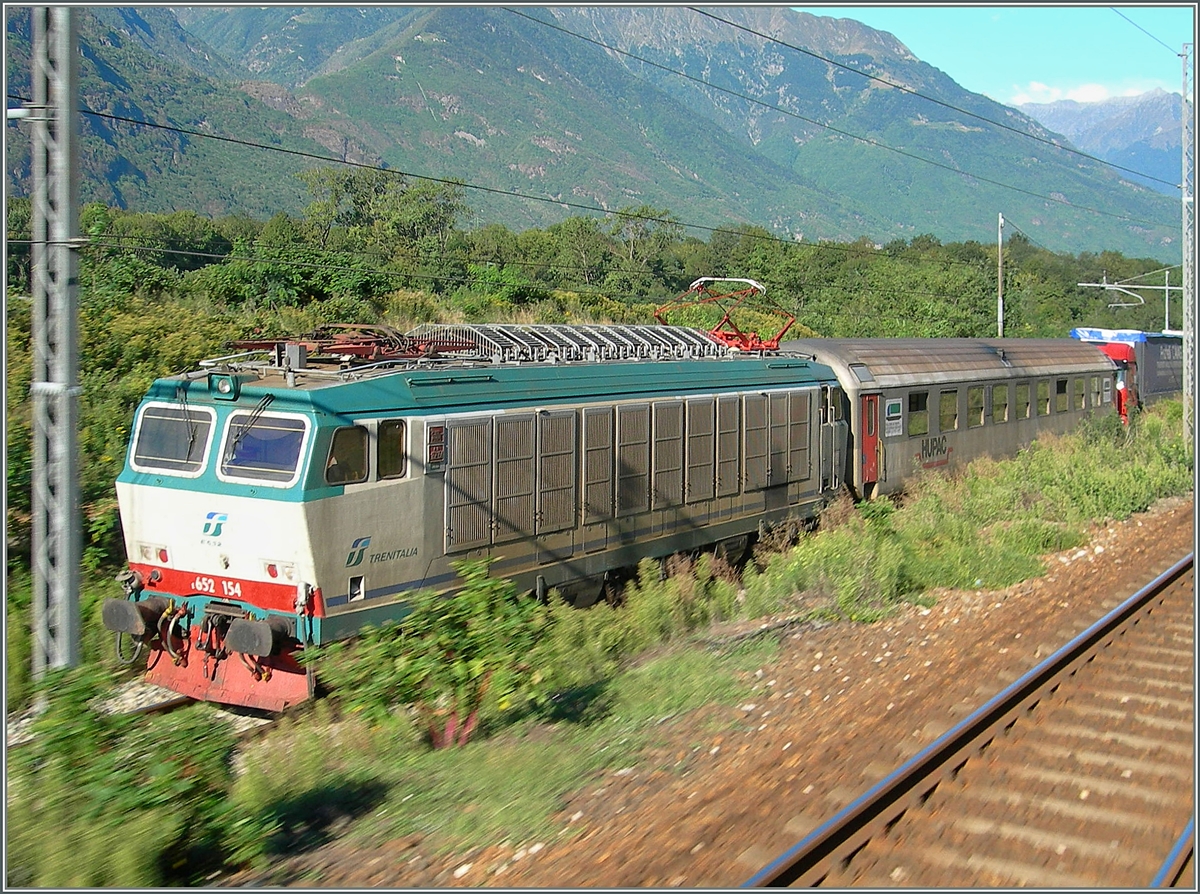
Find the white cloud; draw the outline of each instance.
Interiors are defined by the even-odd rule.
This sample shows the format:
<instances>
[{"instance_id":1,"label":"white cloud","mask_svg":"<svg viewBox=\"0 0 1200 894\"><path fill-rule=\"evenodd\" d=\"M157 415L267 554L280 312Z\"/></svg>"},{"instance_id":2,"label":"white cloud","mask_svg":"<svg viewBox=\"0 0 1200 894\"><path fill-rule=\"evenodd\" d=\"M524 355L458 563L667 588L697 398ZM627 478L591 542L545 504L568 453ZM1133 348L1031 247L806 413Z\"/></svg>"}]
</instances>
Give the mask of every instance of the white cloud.
<instances>
[{"instance_id":1,"label":"white cloud","mask_svg":"<svg viewBox=\"0 0 1200 894\"><path fill-rule=\"evenodd\" d=\"M1067 91L1065 98L1079 102L1094 102L1101 101L1110 97L1110 92L1106 86L1094 84L1087 84Z\"/></svg>"},{"instance_id":2,"label":"white cloud","mask_svg":"<svg viewBox=\"0 0 1200 894\"><path fill-rule=\"evenodd\" d=\"M1031 81L1024 86L1015 84L1010 88L1007 100L999 100L1009 105L1017 105L1031 103L1048 103L1060 100L1072 100L1083 103L1097 102L1114 97L1136 96L1158 88L1178 93L1178 88L1173 89L1164 82L1145 79L1139 79L1132 84L1126 79L1124 83L1112 85L1094 84L1085 84L1072 87L1051 86L1038 81Z\"/></svg>"},{"instance_id":3,"label":"white cloud","mask_svg":"<svg viewBox=\"0 0 1200 894\"><path fill-rule=\"evenodd\" d=\"M1016 105L1030 103L1047 103L1065 98L1064 91L1059 88L1046 85L1034 80L1024 87L1013 85L1011 89L1013 97L1009 100L1009 104Z\"/></svg>"}]
</instances>

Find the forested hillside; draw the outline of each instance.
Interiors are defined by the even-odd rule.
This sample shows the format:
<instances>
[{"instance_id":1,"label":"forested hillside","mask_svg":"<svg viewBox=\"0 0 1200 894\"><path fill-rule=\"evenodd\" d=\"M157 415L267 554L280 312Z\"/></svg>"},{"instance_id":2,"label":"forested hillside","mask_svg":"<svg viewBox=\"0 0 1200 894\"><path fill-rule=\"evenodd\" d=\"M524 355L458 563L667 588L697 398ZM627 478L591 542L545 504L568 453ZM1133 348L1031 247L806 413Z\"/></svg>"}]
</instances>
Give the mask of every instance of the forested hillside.
<instances>
[{"instance_id":1,"label":"forested hillside","mask_svg":"<svg viewBox=\"0 0 1200 894\"><path fill-rule=\"evenodd\" d=\"M997 247L970 242L944 244L929 235L884 244L787 243L760 227L714 227L705 239L686 235L672 210L642 205L603 217L573 216L555 225L518 232L496 223L467 228L471 210L460 187L411 180L381 171L317 168L301 177L309 202L300 215L277 214L266 222L240 216L209 218L191 210L164 214L132 213L94 202L84 207L80 227L90 241L80 254L81 411L82 489L87 522L86 560L92 568L123 559L113 482L122 464L134 408L153 378L190 368L236 337L303 334L322 322L388 323L405 329L424 321L653 322L653 311L702 276L750 277L766 285L768 298L797 316L796 332L832 336L990 336L995 334ZM1112 253L1072 255L1051 253L1016 235L1004 247L1006 335L1063 337L1075 325L1160 328L1162 303L1112 310L1107 293L1075 284L1122 279L1160 268L1159 262ZM30 314L29 283L30 202L8 199L7 450L9 562L28 562L31 463ZM742 324L756 328L752 314Z\"/></svg>"},{"instance_id":2,"label":"forested hillside","mask_svg":"<svg viewBox=\"0 0 1200 894\"><path fill-rule=\"evenodd\" d=\"M359 9L352 7L80 7L82 197L135 212L195 211L209 216L299 214L306 199L293 174L319 164L365 165L465 187L479 223L498 222L513 229L546 228L581 214L602 214L633 203L671 209L701 238L720 221L736 220L790 240L887 241L931 234L944 241L989 240L999 212L1053 251L1115 250L1179 261L1178 205L1063 144L1063 139L1017 111L969 92L889 36L855 22L771 8L432 6ZM7 21L6 62L10 103L29 96L29 9L16 7ZM28 122L7 126L8 194L27 195L31 189Z\"/></svg>"}]
</instances>

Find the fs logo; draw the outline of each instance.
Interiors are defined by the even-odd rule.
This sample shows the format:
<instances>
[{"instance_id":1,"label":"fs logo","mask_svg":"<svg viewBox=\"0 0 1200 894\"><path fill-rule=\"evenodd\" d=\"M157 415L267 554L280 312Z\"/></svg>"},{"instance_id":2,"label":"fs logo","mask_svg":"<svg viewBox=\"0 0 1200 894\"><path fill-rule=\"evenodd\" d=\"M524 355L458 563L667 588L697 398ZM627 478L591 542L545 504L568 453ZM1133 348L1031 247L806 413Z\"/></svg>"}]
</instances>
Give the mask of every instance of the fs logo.
<instances>
[{"instance_id":1,"label":"fs logo","mask_svg":"<svg viewBox=\"0 0 1200 894\"><path fill-rule=\"evenodd\" d=\"M218 538L221 534L223 525L227 520L227 513L210 512L205 515L205 521L202 534Z\"/></svg>"},{"instance_id":2,"label":"fs logo","mask_svg":"<svg viewBox=\"0 0 1200 894\"><path fill-rule=\"evenodd\" d=\"M346 568L353 567L361 564L365 556L365 552L371 541L371 536L354 539L350 552L347 557Z\"/></svg>"}]
</instances>

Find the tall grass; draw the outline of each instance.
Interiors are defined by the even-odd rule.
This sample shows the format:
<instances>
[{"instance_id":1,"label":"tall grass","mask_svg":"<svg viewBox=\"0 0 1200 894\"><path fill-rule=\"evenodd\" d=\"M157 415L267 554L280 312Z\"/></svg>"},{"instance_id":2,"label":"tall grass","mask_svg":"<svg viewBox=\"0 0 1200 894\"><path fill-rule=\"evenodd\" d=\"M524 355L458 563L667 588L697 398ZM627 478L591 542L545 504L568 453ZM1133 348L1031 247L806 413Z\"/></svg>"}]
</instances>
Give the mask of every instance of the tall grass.
<instances>
[{"instance_id":1,"label":"tall grass","mask_svg":"<svg viewBox=\"0 0 1200 894\"><path fill-rule=\"evenodd\" d=\"M802 604L854 620L873 620L897 603L934 587L1004 587L1042 572L1044 555L1084 543L1090 524L1127 518L1163 497L1187 493L1192 487L1194 457L1182 435L1181 405L1168 400L1135 417L1128 428L1114 415L1088 421L1068 436L1045 435L1008 461L978 460L957 476L929 474L912 483L899 509L884 501L859 505L859 514L834 530L806 536L796 548L771 558L761 572L746 575L746 602L755 609Z\"/></svg>"}]
</instances>

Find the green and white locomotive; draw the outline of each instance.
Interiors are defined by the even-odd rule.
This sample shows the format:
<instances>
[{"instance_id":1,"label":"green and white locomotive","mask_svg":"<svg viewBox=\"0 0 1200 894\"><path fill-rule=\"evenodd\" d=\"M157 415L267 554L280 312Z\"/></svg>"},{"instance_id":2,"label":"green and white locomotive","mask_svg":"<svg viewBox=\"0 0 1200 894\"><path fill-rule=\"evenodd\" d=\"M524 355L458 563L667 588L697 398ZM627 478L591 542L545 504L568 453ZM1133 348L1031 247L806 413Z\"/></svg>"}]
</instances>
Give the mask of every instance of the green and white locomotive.
<instances>
[{"instance_id":1,"label":"green and white locomotive","mask_svg":"<svg viewBox=\"0 0 1200 894\"><path fill-rule=\"evenodd\" d=\"M739 551L761 526L791 516L812 517L841 484L847 438L841 386L832 370L796 353L738 351L706 331L668 326L462 325L421 327L406 335L380 328L344 327L202 363L199 370L155 382L137 410L127 463L116 484L130 568L121 576L129 598L106 601L103 623L147 648L148 680L196 698L277 710L312 696L312 678L297 657L305 647L355 635L365 625L402 617L407 594L419 588L453 591L455 559L489 557L493 572L543 596L553 588L583 606L598 599L610 571L712 543Z\"/></svg>"}]
</instances>

